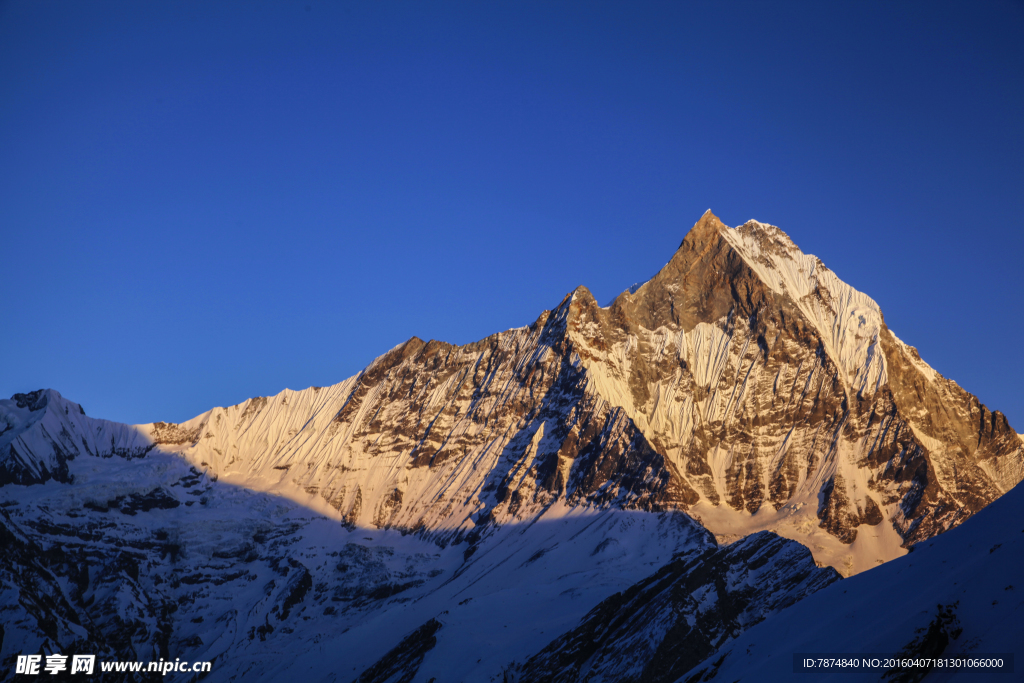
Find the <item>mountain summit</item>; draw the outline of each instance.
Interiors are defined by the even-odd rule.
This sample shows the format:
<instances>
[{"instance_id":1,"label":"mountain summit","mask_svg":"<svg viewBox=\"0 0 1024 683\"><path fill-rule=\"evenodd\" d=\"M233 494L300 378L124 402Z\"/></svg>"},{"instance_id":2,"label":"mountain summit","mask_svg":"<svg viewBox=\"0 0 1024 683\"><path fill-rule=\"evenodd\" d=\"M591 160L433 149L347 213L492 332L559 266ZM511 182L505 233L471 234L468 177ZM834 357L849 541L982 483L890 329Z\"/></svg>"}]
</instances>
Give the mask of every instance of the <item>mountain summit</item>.
<instances>
[{"instance_id":1,"label":"mountain summit","mask_svg":"<svg viewBox=\"0 0 1024 683\"><path fill-rule=\"evenodd\" d=\"M803 254L779 228L751 221L733 230L708 211L692 228L665 267L632 293L625 291L606 308L581 286L529 327L510 330L463 347L412 338L340 385L255 399L227 409L216 409L179 426L148 426L154 442L180 452L196 465L247 486L288 488L298 497L317 495L352 524L415 530L449 541L481 532L491 525L532 519L554 504L688 511L724 540L767 528L810 545L819 560L850 574L901 554L903 547L955 526L1024 478L1020 440L1003 416L930 368L888 329L876 302L843 282L814 256Z\"/></svg>"}]
</instances>

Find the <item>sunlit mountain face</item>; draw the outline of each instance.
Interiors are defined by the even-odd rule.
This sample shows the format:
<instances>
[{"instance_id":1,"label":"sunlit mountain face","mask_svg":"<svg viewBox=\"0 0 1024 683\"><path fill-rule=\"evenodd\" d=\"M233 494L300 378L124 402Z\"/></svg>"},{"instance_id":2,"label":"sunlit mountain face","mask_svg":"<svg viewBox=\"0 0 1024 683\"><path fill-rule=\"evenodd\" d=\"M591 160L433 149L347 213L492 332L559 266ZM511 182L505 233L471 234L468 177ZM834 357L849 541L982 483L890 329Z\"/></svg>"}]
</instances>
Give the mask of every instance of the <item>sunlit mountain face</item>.
<instances>
[{"instance_id":1,"label":"sunlit mountain face","mask_svg":"<svg viewBox=\"0 0 1024 683\"><path fill-rule=\"evenodd\" d=\"M17 654L90 652L110 659L211 661L206 680L421 681L676 681L692 670L707 676L716 657L822 596L864 585L912 548L935 543L1024 479L1024 445L1004 417L934 370L888 328L877 304L801 250L778 228L753 221L730 229L708 211L658 274L603 307L581 286L533 323L463 346L411 338L340 384L255 398L175 424L124 425L94 418L52 389L0 400L1 664L12 672ZM739 653L726 660L742 675ZM144 680L127 672L109 680Z\"/></svg>"}]
</instances>

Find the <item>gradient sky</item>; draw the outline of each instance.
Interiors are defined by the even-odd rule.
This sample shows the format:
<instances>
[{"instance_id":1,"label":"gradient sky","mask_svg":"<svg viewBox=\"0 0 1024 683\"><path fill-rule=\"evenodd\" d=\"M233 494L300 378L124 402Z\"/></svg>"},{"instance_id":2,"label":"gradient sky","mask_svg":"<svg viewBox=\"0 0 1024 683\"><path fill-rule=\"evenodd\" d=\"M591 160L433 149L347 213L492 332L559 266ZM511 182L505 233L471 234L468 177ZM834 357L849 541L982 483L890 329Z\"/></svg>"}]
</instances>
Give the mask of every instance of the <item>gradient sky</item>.
<instances>
[{"instance_id":1,"label":"gradient sky","mask_svg":"<svg viewBox=\"0 0 1024 683\"><path fill-rule=\"evenodd\" d=\"M936 368L1024 429L1024 15L1021 2L827 3L337 3L301 2L0 2L0 259L4 284L0 328L0 395L52 386L94 416L129 422L178 421L246 397L339 382L411 335L462 343L530 322L579 284L587 285L601 302L658 271L707 207L732 226L753 218L779 226L845 280L878 300L889 326Z\"/></svg>"}]
</instances>

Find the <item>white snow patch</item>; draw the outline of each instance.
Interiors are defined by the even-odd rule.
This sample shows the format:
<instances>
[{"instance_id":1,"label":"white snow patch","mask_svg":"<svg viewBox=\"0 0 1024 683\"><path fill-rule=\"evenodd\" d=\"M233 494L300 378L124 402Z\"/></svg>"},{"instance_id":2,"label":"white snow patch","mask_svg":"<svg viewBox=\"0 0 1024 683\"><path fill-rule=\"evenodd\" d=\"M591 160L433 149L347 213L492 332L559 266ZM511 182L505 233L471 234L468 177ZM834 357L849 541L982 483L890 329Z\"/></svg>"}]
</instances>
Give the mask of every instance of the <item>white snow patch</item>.
<instances>
[{"instance_id":1,"label":"white snow patch","mask_svg":"<svg viewBox=\"0 0 1024 683\"><path fill-rule=\"evenodd\" d=\"M804 254L779 228L754 221L737 228L727 228L721 233L765 283L775 292L789 296L820 332L827 352L842 371L840 375L845 385L862 394L869 395L887 381L886 360L881 352L878 339L882 324L882 313L874 300L842 281L815 256Z\"/></svg>"}]
</instances>

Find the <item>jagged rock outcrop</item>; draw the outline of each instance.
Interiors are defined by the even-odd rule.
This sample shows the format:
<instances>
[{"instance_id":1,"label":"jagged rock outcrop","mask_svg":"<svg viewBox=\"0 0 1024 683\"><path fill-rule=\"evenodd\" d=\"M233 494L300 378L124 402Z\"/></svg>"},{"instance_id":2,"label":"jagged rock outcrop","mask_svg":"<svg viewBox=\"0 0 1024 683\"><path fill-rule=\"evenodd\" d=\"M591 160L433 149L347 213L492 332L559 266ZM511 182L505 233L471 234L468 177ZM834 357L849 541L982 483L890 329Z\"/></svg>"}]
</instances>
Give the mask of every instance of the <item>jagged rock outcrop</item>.
<instances>
[{"instance_id":1,"label":"jagged rock outcrop","mask_svg":"<svg viewBox=\"0 0 1024 683\"><path fill-rule=\"evenodd\" d=\"M436 644L436 633L442 628L442 624L435 619L431 619L406 637L392 650L374 665L365 671L357 678L355 683L411 683L424 657Z\"/></svg>"}]
</instances>

